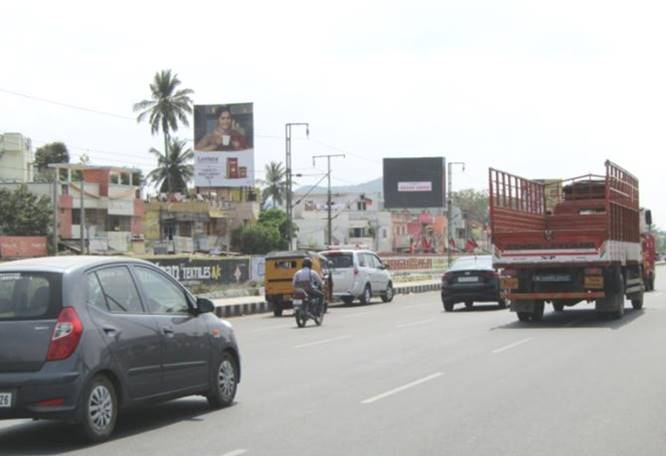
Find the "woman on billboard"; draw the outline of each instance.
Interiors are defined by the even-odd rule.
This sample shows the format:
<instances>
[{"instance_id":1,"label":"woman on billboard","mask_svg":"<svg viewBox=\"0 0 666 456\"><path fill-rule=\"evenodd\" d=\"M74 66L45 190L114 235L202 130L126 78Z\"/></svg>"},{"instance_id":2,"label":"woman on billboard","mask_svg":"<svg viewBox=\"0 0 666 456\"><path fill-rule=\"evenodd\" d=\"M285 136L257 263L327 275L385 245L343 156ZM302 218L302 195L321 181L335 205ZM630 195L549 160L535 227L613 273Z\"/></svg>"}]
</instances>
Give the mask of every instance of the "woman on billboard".
<instances>
[{"instance_id":1,"label":"woman on billboard","mask_svg":"<svg viewBox=\"0 0 666 456\"><path fill-rule=\"evenodd\" d=\"M247 149L247 142L244 133L234 128L237 124L234 120L229 107L227 106L220 106L215 111L216 127L196 143L195 150L202 151L237 151Z\"/></svg>"}]
</instances>

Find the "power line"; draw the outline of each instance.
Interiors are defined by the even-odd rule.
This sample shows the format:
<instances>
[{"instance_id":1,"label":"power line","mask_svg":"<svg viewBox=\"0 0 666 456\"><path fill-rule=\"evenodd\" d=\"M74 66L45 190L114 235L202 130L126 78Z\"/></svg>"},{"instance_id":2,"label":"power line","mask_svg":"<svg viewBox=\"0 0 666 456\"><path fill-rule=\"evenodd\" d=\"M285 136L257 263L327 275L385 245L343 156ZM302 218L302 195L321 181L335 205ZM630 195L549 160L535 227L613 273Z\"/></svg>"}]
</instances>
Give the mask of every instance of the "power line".
<instances>
[{"instance_id":1,"label":"power line","mask_svg":"<svg viewBox=\"0 0 666 456\"><path fill-rule=\"evenodd\" d=\"M136 120L135 118L113 113L98 110L65 103L44 98L22 93L0 88L0 92L32 100L39 101L71 109L107 116L117 118L129 120Z\"/></svg>"}]
</instances>

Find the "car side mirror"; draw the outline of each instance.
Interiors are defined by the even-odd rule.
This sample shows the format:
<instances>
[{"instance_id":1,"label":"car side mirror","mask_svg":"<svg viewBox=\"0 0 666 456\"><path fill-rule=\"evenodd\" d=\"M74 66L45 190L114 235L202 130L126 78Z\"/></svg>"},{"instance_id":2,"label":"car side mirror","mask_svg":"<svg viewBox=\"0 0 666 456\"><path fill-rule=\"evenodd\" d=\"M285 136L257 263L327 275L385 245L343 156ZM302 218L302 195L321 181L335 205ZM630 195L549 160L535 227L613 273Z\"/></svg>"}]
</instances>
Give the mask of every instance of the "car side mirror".
<instances>
[{"instance_id":1,"label":"car side mirror","mask_svg":"<svg viewBox=\"0 0 666 456\"><path fill-rule=\"evenodd\" d=\"M214 303L210 300L206 298L197 298L196 305L197 303L197 310L198 314L210 313L214 312L215 308L215 307Z\"/></svg>"},{"instance_id":2,"label":"car side mirror","mask_svg":"<svg viewBox=\"0 0 666 456\"><path fill-rule=\"evenodd\" d=\"M378 267L378 269L382 270L386 270L387 268L387 266L383 264L380 264Z\"/></svg>"}]
</instances>

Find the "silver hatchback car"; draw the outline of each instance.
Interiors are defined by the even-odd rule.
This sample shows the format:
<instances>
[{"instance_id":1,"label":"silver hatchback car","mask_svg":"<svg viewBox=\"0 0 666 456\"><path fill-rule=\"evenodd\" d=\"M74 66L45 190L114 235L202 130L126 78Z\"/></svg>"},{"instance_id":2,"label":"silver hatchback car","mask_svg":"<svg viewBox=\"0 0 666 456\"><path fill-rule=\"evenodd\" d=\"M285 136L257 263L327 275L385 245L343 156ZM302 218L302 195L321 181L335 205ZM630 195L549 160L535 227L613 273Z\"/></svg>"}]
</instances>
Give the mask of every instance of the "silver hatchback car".
<instances>
[{"instance_id":1,"label":"silver hatchback car","mask_svg":"<svg viewBox=\"0 0 666 456\"><path fill-rule=\"evenodd\" d=\"M144 405L190 395L204 395L214 408L232 405L240 378L240 354L231 325L213 315L214 306L211 301L194 297L179 283L150 263L127 257L52 257L10 262L0 265L0 419L29 418L77 421L87 440L98 442L110 438L120 411L125 408Z\"/></svg>"}]
</instances>

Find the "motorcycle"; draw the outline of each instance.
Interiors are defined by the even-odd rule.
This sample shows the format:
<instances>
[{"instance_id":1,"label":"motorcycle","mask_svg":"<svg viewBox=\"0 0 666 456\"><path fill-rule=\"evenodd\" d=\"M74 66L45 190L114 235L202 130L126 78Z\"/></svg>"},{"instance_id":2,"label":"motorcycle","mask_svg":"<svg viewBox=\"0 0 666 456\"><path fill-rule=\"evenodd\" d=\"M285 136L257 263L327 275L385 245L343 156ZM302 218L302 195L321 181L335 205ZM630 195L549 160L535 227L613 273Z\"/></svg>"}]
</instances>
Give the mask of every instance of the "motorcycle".
<instances>
[{"instance_id":1,"label":"motorcycle","mask_svg":"<svg viewBox=\"0 0 666 456\"><path fill-rule=\"evenodd\" d=\"M313 320L318 327L323 323L324 316L326 309L325 298L318 298L310 296L303 288L298 288L294 290L293 300L294 316L298 327L304 327L309 319Z\"/></svg>"}]
</instances>

